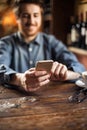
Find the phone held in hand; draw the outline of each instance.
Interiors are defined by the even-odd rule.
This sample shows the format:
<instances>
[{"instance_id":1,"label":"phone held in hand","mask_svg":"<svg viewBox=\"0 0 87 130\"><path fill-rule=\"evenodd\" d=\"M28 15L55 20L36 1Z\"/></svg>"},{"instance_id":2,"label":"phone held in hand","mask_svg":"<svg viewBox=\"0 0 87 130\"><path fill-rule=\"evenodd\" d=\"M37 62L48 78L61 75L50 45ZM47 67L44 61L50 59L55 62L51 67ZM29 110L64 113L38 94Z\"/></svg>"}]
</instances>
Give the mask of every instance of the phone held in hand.
<instances>
[{"instance_id":1,"label":"phone held in hand","mask_svg":"<svg viewBox=\"0 0 87 130\"><path fill-rule=\"evenodd\" d=\"M41 60L43 61L38 61L36 64L36 70L41 71L42 70L46 70L49 74L50 72L53 64L53 60Z\"/></svg>"}]
</instances>

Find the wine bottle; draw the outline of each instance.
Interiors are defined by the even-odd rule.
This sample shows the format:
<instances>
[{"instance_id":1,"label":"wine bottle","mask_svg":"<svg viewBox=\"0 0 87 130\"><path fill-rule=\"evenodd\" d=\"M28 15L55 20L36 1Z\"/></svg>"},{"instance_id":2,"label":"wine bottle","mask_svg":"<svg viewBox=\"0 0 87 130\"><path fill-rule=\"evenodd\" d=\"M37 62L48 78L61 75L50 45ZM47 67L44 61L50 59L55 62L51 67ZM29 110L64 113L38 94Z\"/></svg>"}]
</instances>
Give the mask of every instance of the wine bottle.
<instances>
[{"instance_id":1,"label":"wine bottle","mask_svg":"<svg viewBox=\"0 0 87 130\"><path fill-rule=\"evenodd\" d=\"M68 30L67 37L67 44L68 46L72 46L72 41L75 41L75 33L74 32L75 20L74 16L70 16L69 25L68 23L67 30ZM72 29L73 27L73 31Z\"/></svg>"},{"instance_id":2,"label":"wine bottle","mask_svg":"<svg viewBox=\"0 0 87 130\"><path fill-rule=\"evenodd\" d=\"M73 25L72 24L71 33L71 37L72 45L75 47L79 47L79 43L80 33L80 25L78 21L78 15L77 15L73 18L75 18L75 21Z\"/></svg>"},{"instance_id":3,"label":"wine bottle","mask_svg":"<svg viewBox=\"0 0 87 130\"><path fill-rule=\"evenodd\" d=\"M73 24L71 26L71 38L72 46L75 46L77 41L77 35L76 24L76 20L74 16L73 19Z\"/></svg>"},{"instance_id":4,"label":"wine bottle","mask_svg":"<svg viewBox=\"0 0 87 130\"><path fill-rule=\"evenodd\" d=\"M77 42L76 47L81 48L81 27L82 21L80 13L78 16L77 14L76 21L76 33L77 31L76 36L76 44Z\"/></svg>"},{"instance_id":5,"label":"wine bottle","mask_svg":"<svg viewBox=\"0 0 87 130\"><path fill-rule=\"evenodd\" d=\"M82 12L81 15L81 36L80 41L81 39L80 43L81 43L80 47L83 49L85 49L85 41L86 29L86 25L85 18Z\"/></svg>"},{"instance_id":6,"label":"wine bottle","mask_svg":"<svg viewBox=\"0 0 87 130\"><path fill-rule=\"evenodd\" d=\"M87 10L85 13L85 47L86 45L85 49L87 49Z\"/></svg>"}]
</instances>

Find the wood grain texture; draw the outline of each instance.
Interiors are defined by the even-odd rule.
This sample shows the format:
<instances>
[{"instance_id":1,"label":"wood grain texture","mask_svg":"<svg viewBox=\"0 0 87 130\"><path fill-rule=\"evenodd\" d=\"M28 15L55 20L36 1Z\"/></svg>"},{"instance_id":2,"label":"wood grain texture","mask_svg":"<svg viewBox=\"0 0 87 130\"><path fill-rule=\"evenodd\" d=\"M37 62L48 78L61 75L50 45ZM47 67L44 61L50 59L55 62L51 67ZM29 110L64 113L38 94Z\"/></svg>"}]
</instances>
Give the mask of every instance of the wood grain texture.
<instances>
[{"instance_id":1,"label":"wood grain texture","mask_svg":"<svg viewBox=\"0 0 87 130\"><path fill-rule=\"evenodd\" d=\"M83 100L85 101L81 103L71 103L68 101L68 97L74 93L77 89L78 88L75 84L69 83L61 83L55 82L43 87L44 88L42 88L34 93L28 93L11 89L5 88L2 86L0 86L0 130L10 130L8 129L15 130L60 130L86 130L87 128L87 100Z\"/></svg>"}]
</instances>

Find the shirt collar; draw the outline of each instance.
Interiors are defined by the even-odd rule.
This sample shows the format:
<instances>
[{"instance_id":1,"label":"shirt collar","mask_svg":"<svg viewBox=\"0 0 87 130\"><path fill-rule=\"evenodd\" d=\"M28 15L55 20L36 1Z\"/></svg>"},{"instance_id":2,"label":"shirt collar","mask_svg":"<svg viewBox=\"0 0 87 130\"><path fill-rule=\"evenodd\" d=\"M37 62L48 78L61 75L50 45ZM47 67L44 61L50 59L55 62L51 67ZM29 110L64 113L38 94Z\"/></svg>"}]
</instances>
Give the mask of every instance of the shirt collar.
<instances>
[{"instance_id":1,"label":"shirt collar","mask_svg":"<svg viewBox=\"0 0 87 130\"><path fill-rule=\"evenodd\" d=\"M43 40L42 35L41 34L43 33L38 33L38 34L34 40L34 43L37 43L39 46ZM18 32L18 37L20 41L21 44L25 44L25 42L23 38L24 37L22 37L20 32ZM32 42L33 42L33 41L32 40Z\"/></svg>"}]
</instances>

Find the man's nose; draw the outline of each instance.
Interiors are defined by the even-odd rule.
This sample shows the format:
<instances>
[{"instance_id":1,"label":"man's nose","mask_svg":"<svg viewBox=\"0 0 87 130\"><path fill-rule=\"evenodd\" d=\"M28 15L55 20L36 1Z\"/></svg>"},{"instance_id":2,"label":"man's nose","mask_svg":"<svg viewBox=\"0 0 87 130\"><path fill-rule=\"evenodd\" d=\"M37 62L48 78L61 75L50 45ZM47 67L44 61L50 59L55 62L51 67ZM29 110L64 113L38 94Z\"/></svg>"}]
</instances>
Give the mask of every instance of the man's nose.
<instances>
[{"instance_id":1,"label":"man's nose","mask_svg":"<svg viewBox=\"0 0 87 130\"><path fill-rule=\"evenodd\" d=\"M32 24L34 23L34 18L35 17L31 16L28 18L28 22Z\"/></svg>"}]
</instances>

